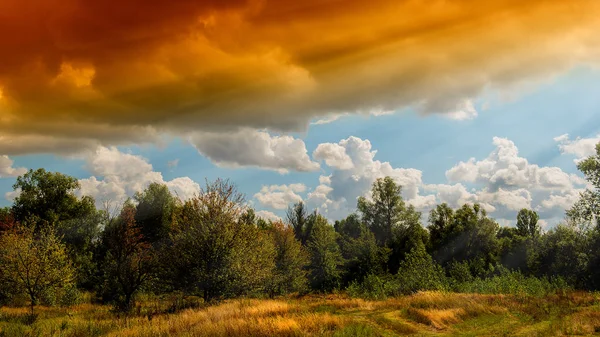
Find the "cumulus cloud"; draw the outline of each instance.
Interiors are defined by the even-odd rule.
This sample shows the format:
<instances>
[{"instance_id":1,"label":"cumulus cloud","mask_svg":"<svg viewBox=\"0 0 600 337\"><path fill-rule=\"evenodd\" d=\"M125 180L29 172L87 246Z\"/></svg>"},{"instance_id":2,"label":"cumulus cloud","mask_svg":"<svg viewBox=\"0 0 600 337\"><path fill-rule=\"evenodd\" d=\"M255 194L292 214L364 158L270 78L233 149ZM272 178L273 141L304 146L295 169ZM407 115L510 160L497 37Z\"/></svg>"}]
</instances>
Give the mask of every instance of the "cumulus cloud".
<instances>
[{"instance_id":1,"label":"cumulus cloud","mask_svg":"<svg viewBox=\"0 0 600 337\"><path fill-rule=\"evenodd\" d=\"M497 137L493 138L494 150L486 157L480 160L472 158L465 162L460 162L445 173L449 183L435 184L427 184L422 181L422 171L412 168L395 168L389 163L375 160L376 153L370 141L354 137L350 137L337 143L327 143L319 144L313 154L314 158L325 162L329 174L320 176L318 185L307 193L304 200L310 207L315 208L332 219L339 219L355 209L358 196L368 196L373 182L378 178L390 176L403 187L403 196L407 203L411 204L421 211L427 212L437 204L446 203L451 207L458 208L465 204L478 203L495 218L506 224L514 223L518 211L523 208L535 209L549 223L554 224L562 218L566 209L570 208L578 198L586 183L584 179L577 175L567 173L556 167L541 167L520 156L517 146L510 140ZM302 200L303 196L298 193L290 193L288 186L264 187L255 197L264 200L263 205L278 209L284 209L289 203Z\"/></svg>"},{"instance_id":2,"label":"cumulus cloud","mask_svg":"<svg viewBox=\"0 0 600 337\"><path fill-rule=\"evenodd\" d=\"M254 198L258 200L261 205L275 209L280 210L286 209L289 205L304 200L298 193L306 192L306 186L302 184L291 184L289 185L277 185L263 186L259 192L254 195Z\"/></svg>"},{"instance_id":3,"label":"cumulus cloud","mask_svg":"<svg viewBox=\"0 0 600 337\"><path fill-rule=\"evenodd\" d=\"M467 203L471 204L477 202L477 196L474 194L469 192L466 187L462 184L458 183L453 185L445 184L435 184L425 185L423 190L433 192L435 193L435 197L440 203L444 203L448 204L451 208L458 208Z\"/></svg>"},{"instance_id":4,"label":"cumulus cloud","mask_svg":"<svg viewBox=\"0 0 600 337\"><path fill-rule=\"evenodd\" d=\"M539 212L544 219L554 222L564 216L564 211L570 208L578 198L586 181L578 175L567 173L557 167L542 167L530 163L527 159L520 156L517 146L511 141L504 138L494 137L493 142L495 148L486 158L479 160L472 158L465 162L461 162L446 171L446 176L449 181L459 183L455 185L437 185L432 188L438 191L438 198L443 201L455 207L464 201L479 202L495 216L501 219L513 219L517 211L522 208L532 208ZM479 187L475 190L468 191L461 183L470 183Z\"/></svg>"},{"instance_id":5,"label":"cumulus cloud","mask_svg":"<svg viewBox=\"0 0 600 337\"><path fill-rule=\"evenodd\" d=\"M5 155L0 155L0 178L9 177L16 177L25 174L27 171L27 169L22 167L14 167L14 163L12 159Z\"/></svg>"},{"instance_id":6,"label":"cumulus cloud","mask_svg":"<svg viewBox=\"0 0 600 337\"><path fill-rule=\"evenodd\" d=\"M5 199L11 202L12 202L20 195L21 191L22 190L16 190L14 191L10 191L5 193Z\"/></svg>"},{"instance_id":7,"label":"cumulus cloud","mask_svg":"<svg viewBox=\"0 0 600 337\"><path fill-rule=\"evenodd\" d=\"M456 108L447 112L443 115L450 119L462 121L463 120L470 120L475 118L478 116L478 112L475 107L473 101L470 99L465 99L457 104Z\"/></svg>"},{"instance_id":8,"label":"cumulus cloud","mask_svg":"<svg viewBox=\"0 0 600 337\"><path fill-rule=\"evenodd\" d=\"M486 184L490 190L495 191L502 187L509 187L531 189L542 189L567 191L573 188L573 183L581 184L581 179L576 176L569 175L557 167L540 167L534 164L530 164L527 159L519 156L518 149L514 142L504 138L494 137L492 142L497 148L485 159L478 161L473 157L466 162L461 162L446 172L446 176L450 182L466 182Z\"/></svg>"},{"instance_id":9,"label":"cumulus cloud","mask_svg":"<svg viewBox=\"0 0 600 337\"><path fill-rule=\"evenodd\" d=\"M93 196L100 205L103 201L110 200L120 202L145 188L151 183L158 183L165 184L171 192L183 200L193 197L200 192L200 186L188 177L180 177L165 182L161 173L153 170L152 166L145 157L122 152L115 147L99 147L96 151L88 153L85 158L87 170L93 175L89 178L79 180L80 185L79 194Z\"/></svg>"},{"instance_id":10,"label":"cumulus cloud","mask_svg":"<svg viewBox=\"0 0 600 337\"><path fill-rule=\"evenodd\" d=\"M317 160L324 160L328 166L336 168L342 170L348 170L354 167L352 160L347 154L344 147L338 144L328 143L320 144L313 153L313 157Z\"/></svg>"},{"instance_id":11,"label":"cumulus cloud","mask_svg":"<svg viewBox=\"0 0 600 337\"><path fill-rule=\"evenodd\" d=\"M378 114L412 106L425 113L448 113L453 118L466 119L476 115L464 97L478 97L484 89L501 90L525 82L549 78L580 64L596 64L600 54L597 15L600 3L590 0L480 1L476 3L454 0L436 2L379 0L338 2L334 1L246 1L242 0L208 1L151 1L131 0L117 4L99 1L49 0L32 7L25 1L5 1L0 4L0 13L12 13L2 18L0 33L3 48L0 57L0 135L0 153L11 155L25 153L79 151L83 148L156 141L165 133L176 135L199 130L236 130L241 127L279 131L304 131L311 120L338 114L372 111ZM335 13L334 20L322 13Z\"/></svg>"},{"instance_id":12,"label":"cumulus cloud","mask_svg":"<svg viewBox=\"0 0 600 337\"><path fill-rule=\"evenodd\" d=\"M314 207L331 218L338 218L355 209L357 198L361 196L368 196L373 182L378 178L390 176L403 186L403 196L410 203L423 207L431 205L432 201L431 197L424 197L419 195L419 187L421 183L422 172L415 169L395 168L388 162L383 162L374 159L377 151L372 149L372 143L368 140L364 140L353 136L336 143L327 143L319 144L313 154L313 158L324 161L331 171L331 175L319 177L319 185L308 194L307 203Z\"/></svg>"},{"instance_id":13,"label":"cumulus cloud","mask_svg":"<svg viewBox=\"0 0 600 337\"><path fill-rule=\"evenodd\" d=\"M274 222L276 221L280 221L282 220L281 217L270 211L262 210L258 210L260 211L256 211L256 216L257 216L266 220L269 220Z\"/></svg>"},{"instance_id":14,"label":"cumulus cloud","mask_svg":"<svg viewBox=\"0 0 600 337\"><path fill-rule=\"evenodd\" d=\"M575 163L579 162L580 160L595 154L596 152L596 146L600 141L600 134L595 137L587 138L581 138L579 137L573 140L571 140L568 134L564 134L553 139L558 143L559 150L564 154L568 154L576 156Z\"/></svg>"},{"instance_id":15,"label":"cumulus cloud","mask_svg":"<svg viewBox=\"0 0 600 337\"><path fill-rule=\"evenodd\" d=\"M277 171L281 173L286 173L290 170L304 172L319 170L319 164L311 160L307 153L306 147L303 141L289 136L272 136L267 132L248 129L243 129L234 133L214 132L197 132L188 138L201 154L209 158L216 164L223 167L255 167Z\"/></svg>"}]
</instances>

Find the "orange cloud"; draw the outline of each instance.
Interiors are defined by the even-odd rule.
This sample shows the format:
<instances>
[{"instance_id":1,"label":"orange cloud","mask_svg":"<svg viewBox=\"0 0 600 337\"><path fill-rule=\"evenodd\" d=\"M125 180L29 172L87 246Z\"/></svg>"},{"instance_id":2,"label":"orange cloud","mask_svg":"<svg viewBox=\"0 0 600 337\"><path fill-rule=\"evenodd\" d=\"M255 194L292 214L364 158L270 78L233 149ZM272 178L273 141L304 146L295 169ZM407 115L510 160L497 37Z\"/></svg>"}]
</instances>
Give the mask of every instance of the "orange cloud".
<instances>
[{"instance_id":1,"label":"orange cloud","mask_svg":"<svg viewBox=\"0 0 600 337\"><path fill-rule=\"evenodd\" d=\"M74 0L5 0L0 3L0 135L0 153L56 152L53 147L73 141L80 145L155 141L163 132L172 134L204 129L249 127L288 131L306 129L309 119L330 114L414 106L426 113L456 111L457 105L489 88L504 88L526 81L545 78L578 64L593 64L600 55L600 2L593 0L493 0L487 1L447 0L296 1L284 0L171 1L163 0L92 1ZM24 140L53 139L42 143Z\"/></svg>"}]
</instances>

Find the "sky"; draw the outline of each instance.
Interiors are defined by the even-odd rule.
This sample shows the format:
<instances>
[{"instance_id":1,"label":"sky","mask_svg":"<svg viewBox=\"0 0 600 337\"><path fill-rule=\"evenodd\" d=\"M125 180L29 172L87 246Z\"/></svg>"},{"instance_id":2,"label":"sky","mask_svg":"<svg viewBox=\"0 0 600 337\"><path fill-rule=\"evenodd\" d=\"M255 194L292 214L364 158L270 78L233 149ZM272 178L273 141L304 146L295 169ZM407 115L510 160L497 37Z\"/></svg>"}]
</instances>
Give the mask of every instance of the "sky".
<instances>
[{"instance_id":1,"label":"sky","mask_svg":"<svg viewBox=\"0 0 600 337\"><path fill-rule=\"evenodd\" d=\"M227 178L236 184L263 218L284 217L286 207L301 200L334 221L356 210L356 198L367 194L374 179L390 175L402 186L404 199L425 214L442 201L453 207L478 202L502 225L512 226L519 208L536 209L546 227L554 226L588 186L576 169L577 161L594 153L594 145L600 141L600 2L593 0L493 0L475 3L463 0L284 1L254 0L199 1L133 0L122 1L40 0L29 2L10 0L0 2L0 206L8 206L18 194L12 187L17 176L40 167L78 177L81 186L77 194L93 196L99 204L106 200L122 200L153 182L164 183L183 200L197 194L208 179Z\"/></svg>"}]
</instances>

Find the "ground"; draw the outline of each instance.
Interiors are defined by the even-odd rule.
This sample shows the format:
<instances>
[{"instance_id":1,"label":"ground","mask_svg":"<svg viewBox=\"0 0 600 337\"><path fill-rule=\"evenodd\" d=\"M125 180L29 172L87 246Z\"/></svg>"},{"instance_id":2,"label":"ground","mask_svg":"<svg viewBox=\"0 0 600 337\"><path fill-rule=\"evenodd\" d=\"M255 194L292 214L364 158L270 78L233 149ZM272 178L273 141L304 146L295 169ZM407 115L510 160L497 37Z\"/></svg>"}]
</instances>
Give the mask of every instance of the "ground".
<instances>
[{"instance_id":1,"label":"ground","mask_svg":"<svg viewBox=\"0 0 600 337\"><path fill-rule=\"evenodd\" d=\"M379 301L370 301L349 298L343 295L309 296L294 298L264 299L237 299L210 306L186 309L169 314L169 300L143 299L140 306L130 315L126 316L114 314L108 306L85 304L69 307L36 307L37 318L33 323L26 307L0 307L0 336L392 336L403 335L422 336L447 335L470 336L549 336L572 335L600 335L600 293L573 293L543 297L441 293L437 292L422 292L415 295Z\"/></svg>"}]
</instances>

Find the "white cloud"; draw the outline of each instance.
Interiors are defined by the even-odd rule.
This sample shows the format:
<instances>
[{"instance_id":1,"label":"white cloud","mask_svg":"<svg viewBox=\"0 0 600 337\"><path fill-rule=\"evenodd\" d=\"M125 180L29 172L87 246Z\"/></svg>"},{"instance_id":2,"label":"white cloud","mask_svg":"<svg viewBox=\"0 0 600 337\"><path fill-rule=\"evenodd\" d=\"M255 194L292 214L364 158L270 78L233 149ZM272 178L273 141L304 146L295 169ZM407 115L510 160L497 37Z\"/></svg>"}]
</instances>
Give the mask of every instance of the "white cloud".
<instances>
[{"instance_id":1,"label":"white cloud","mask_svg":"<svg viewBox=\"0 0 600 337\"><path fill-rule=\"evenodd\" d=\"M507 208L508 210L516 212L523 208L531 208L532 197L529 191L525 189L507 190L500 188L497 191L489 192L485 190L478 193L478 201L486 204L503 206Z\"/></svg>"},{"instance_id":2,"label":"white cloud","mask_svg":"<svg viewBox=\"0 0 600 337\"><path fill-rule=\"evenodd\" d=\"M85 157L86 167L93 175L89 178L79 180L80 186L78 194L93 196L100 205L105 199L120 202L145 188L151 183L159 183L167 185L170 191L184 200L192 197L200 192L200 186L188 177L181 177L165 182L161 173L154 171L152 166L147 159L140 156L121 152L115 147L108 148L99 146L95 152L88 153Z\"/></svg>"},{"instance_id":3,"label":"white cloud","mask_svg":"<svg viewBox=\"0 0 600 337\"><path fill-rule=\"evenodd\" d=\"M322 125L331 123L341 118L350 115L346 113L341 113L343 114L334 114L317 120L313 122L311 122L311 125Z\"/></svg>"},{"instance_id":4,"label":"white cloud","mask_svg":"<svg viewBox=\"0 0 600 337\"><path fill-rule=\"evenodd\" d=\"M424 186L424 190L429 191L434 191L436 199L441 203L445 203L453 208L457 208L467 203L473 203L477 202L477 196L469 192L463 184L457 183L459 184L449 185L445 184L427 185Z\"/></svg>"},{"instance_id":5,"label":"white cloud","mask_svg":"<svg viewBox=\"0 0 600 337\"><path fill-rule=\"evenodd\" d=\"M324 143L318 145L316 149L313 153L313 158L317 160L324 160L327 165L341 170L348 170L354 167L352 160L346 153L345 148L338 144L330 143Z\"/></svg>"},{"instance_id":6,"label":"white cloud","mask_svg":"<svg viewBox=\"0 0 600 337\"><path fill-rule=\"evenodd\" d=\"M350 211L354 210L356 206L356 201L359 196L368 196L372 183L378 178L390 176L403 186L403 195L408 202L420 207L426 207L432 204L432 198L419 196L419 187L421 183L422 172L415 169L393 168L389 162L383 162L374 159L376 151L372 150L372 145L369 140L363 140L353 136L336 143L324 143L319 145L313 154L314 159L323 160L331 170L331 175L319 177L320 185L309 194L307 201L310 205L318 208L320 212L333 219L343 217Z\"/></svg>"},{"instance_id":7,"label":"white cloud","mask_svg":"<svg viewBox=\"0 0 600 337\"><path fill-rule=\"evenodd\" d=\"M539 212L542 218L556 222L559 217L564 216L565 210L570 208L578 198L578 192L581 186L585 185L586 181L578 175L567 173L557 167L542 167L529 163L527 159L519 156L518 147L508 139L495 137L492 142L496 147L489 156L479 161L472 157L466 162L461 162L446 172L446 176L450 182L462 182L471 183L479 186L477 190L468 193L464 187L450 196L454 203L448 203L454 206L466 200L477 202L487 205L486 209L492 212L495 217L502 219L508 219L513 221L517 211L522 208L532 208ZM446 199L438 193L438 198L447 203ZM561 136L558 141L564 141L566 136Z\"/></svg>"},{"instance_id":8,"label":"white cloud","mask_svg":"<svg viewBox=\"0 0 600 337\"><path fill-rule=\"evenodd\" d=\"M274 222L283 220L281 218L281 217L270 211L262 210L258 210L260 211L256 211L256 216L257 216L266 220L269 220Z\"/></svg>"},{"instance_id":9,"label":"white cloud","mask_svg":"<svg viewBox=\"0 0 600 337\"><path fill-rule=\"evenodd\" d=\"M27 171L27 169L22 167L16 167L18 168L13 167L14 163L12 159L5 155L0 155L0 178L11 177L16 177L25 174Z\"/></svg>"},{"instance_id":10,"label":"white cloud","mask_svg":"<svg viewBox=\"0 0 600 337\"><path fill-rule=\"evenodd\" d=\"M179 177L172 180L164 182L172 193L176 196L183 200L189 199L198 195L200 191L200 185L188 177Z\"/></svg>"},{"instance_id":11,"label":"white cloud","mask_svg":"<svg viewBox=\"0 0 600 337\"><path fill-rule=\"evenodd\" d=\"M478 116L478 112L475 107L473 101L470 99L465 99L457 104L456 108L443 114L444 117L455 120L470 120L474 119Z\"/></svg>"},{"instance_id":12,"label":"white cloud","mask_svg":"<svg viewBox=\"0 0 600 337\"><path fill-rule=\"evenodd\" d=\"M304 200L298 193L306 192L306 186L302 184L292 184L288 185L277 185L263 186L259 192L253 196L264 206L279 210L285 209L291 204Z\"/></svg>"},{"instance_id":13,"label":"white cloud","mask_svg":"<svg viewBox=\"0 0 600 337\"><path fill-rule=\"evenodd\" d=\"M286 173L290 171L310 172L318 170L320 166L309 158L304 142L300 139L296 139L290 136L272 136L268 132L251 129L242 129L235 132L197 132L189 137L190 143L195 146L198 151L219 166L224 167L256 167Z\"/></svg>"},{"instance_id":14,"label":"white cloud","mask_svg":"<svg viewBox=\"0 0 600 337\"><path fill-rule=\"evenodd\" d=\"M320 176L319 178L319 182L320 184L324 184L328 185L331 184L331 176Z\"/></svg>"},{"instance_id":15,"label":"white cloud","mask_svg":"<svg viewBox=\"0 0 600 337\"><path fill-rule=\"evenodd\" d=\"M568 134L564 134L553 139L559 144L558 146L562 154L570 154L576 156L575 162L577 162L596 153L595 148L598 143L600 143L600 134L595 137L589 138L581 138L579 137L574 140L571 140Z\"/></svg>"},{"instance_id":16,"label":"white cloud","mask_svg":"<svg viewBox=\"0 0 600 337\"><path fill-rule=\"evenodd\" d=\"M579 200L580 196L580 192L585 191L582 189L579 190L574 190L564 194L553 194L549 195L546 199L542 200L536 208L536 212L537 211L548 217L557 216L564 216L564 211L570 208Z\"/></svg>"},{"instance_id":17,"label":"white cloud","mask_svg":"<svg viewBox=\"0 0 600 337\"><path fill-rule=\"evenodd\" d=\"M291 203L304 200L308 205L331 219L339 219L356 210L356 201L359 196L369 196L372 183L378 178L390 176L402 187L402 194L405 201L424 213L424 219L426 222L426 213L437 204L446 203L453 208L458 208L465 204L479 203L489 214L503 224L514 224L517 212L523 208L531 208L539 212L542 219L549 224L556 224L578 198L578 194L587 182L576 174L568 174L557 167L542 167L530 163L526 158L520 157L517 146L509 139L494 137L493 142L495 148L488 156L480 160L472 158L465 162L460 162L445 173L450 184L425 184L422 180L422 171L412 168L395 168L388 162L383 162L375 159L377 151L373 149L370 141L354 137L350 137L335 143L325 143L318 145L312 158L325 161L328 174L319 176L319 184L312 190L308 190L305 199L302 194L306 189L304 185L283 185L265 186L254 196L262 205L275 209L285 209Z\"/></svg>"},{"instance_id":18,"label":"white cloud","mask_svg":"<svg viewBox=\"0 0 600 337\"><path fill-rule=\"evenodd\" d=\"M446 172L447 179L451 182L465 182L486 184L490 190L497 190L501 187L506 187L532 189L542 189L567 191L573 188L573 184L582 182L577 176L573 177L557 167L540 167L534 164L530 164L527 159L519 156L518 149L513 142L505 138L493 137L493 144L497 147L488 157L478 162L474 157L465 162L461 162Z\"/></svg>"},{"instance_id":19,"label":"white cloud","mask_svg":"<svg viewBox=\"0 0 600 337\"><path fill-rule=\"evenodd\" d=\"M14 191L10 191L6 193L5 192L5 197L8 201L12 202L20 195L21 191L20 189Z\"/></svg>"}]
</instances>

